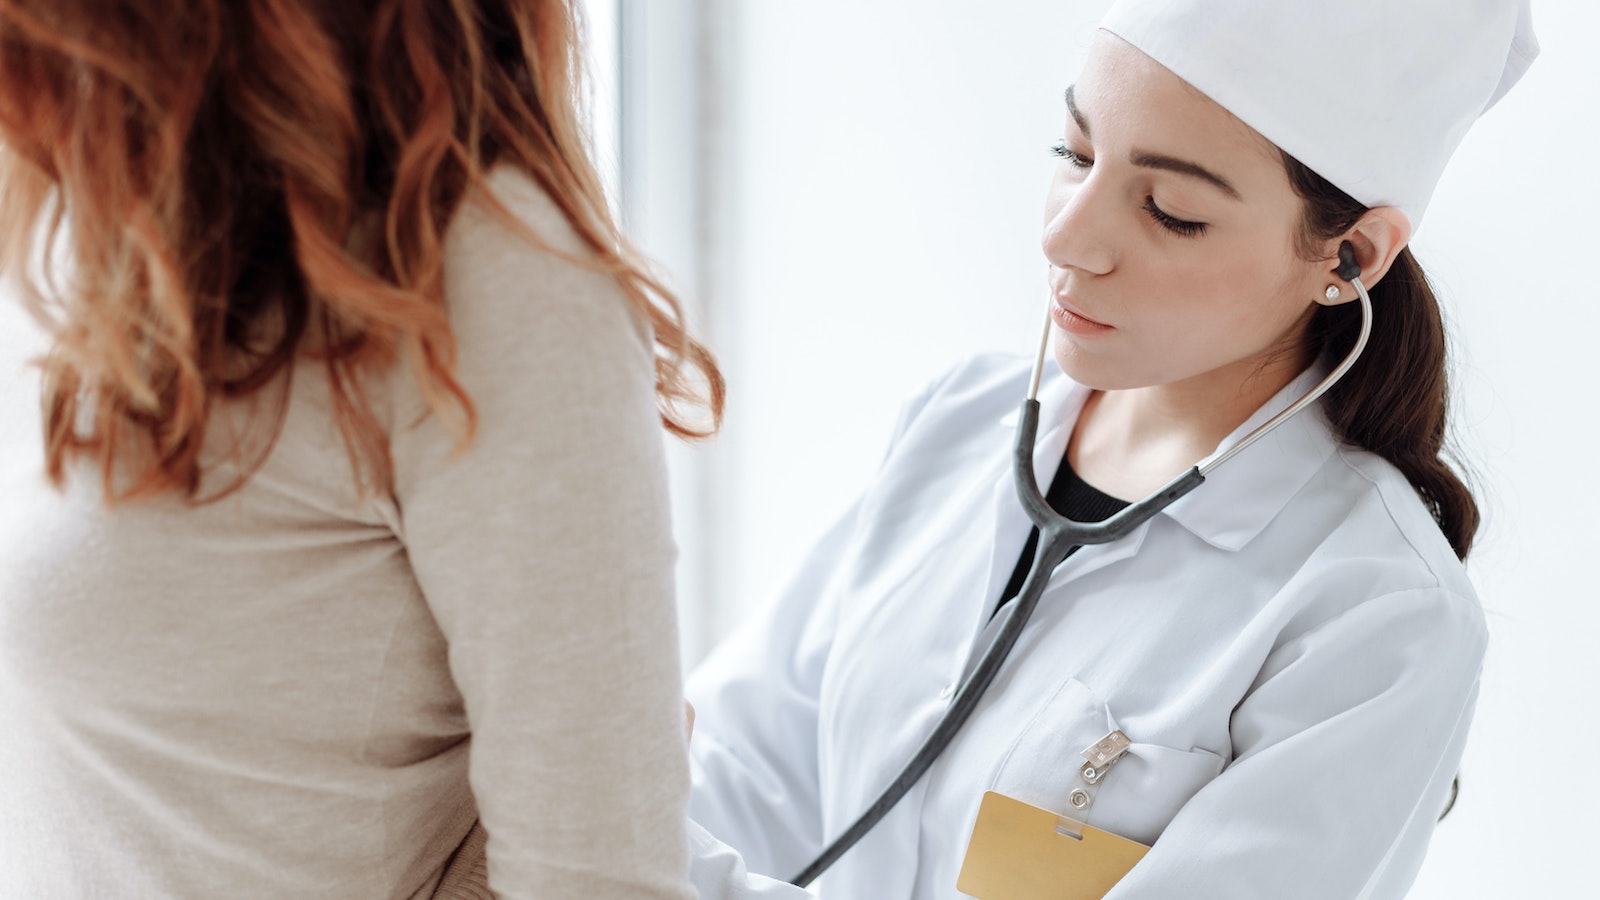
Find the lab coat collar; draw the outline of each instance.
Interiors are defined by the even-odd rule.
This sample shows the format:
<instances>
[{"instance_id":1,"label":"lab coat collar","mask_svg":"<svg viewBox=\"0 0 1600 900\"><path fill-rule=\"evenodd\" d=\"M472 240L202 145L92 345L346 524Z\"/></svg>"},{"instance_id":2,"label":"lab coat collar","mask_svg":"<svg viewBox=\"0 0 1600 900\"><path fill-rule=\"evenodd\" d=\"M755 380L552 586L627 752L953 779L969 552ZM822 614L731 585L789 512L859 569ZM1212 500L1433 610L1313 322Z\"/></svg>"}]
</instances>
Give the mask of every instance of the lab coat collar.
<instances>
[{"instance_id":1,"label":"lab coat collar","mask_svg":"<svg viewBox=\"0 0 1600 900\"><path fill-rule=\"evenodd\" d=\"M1336 449L1337 443L1319 404L1308 407L1207 476L1205 482L1162 513L1218 549L1237 551L1249 543L1280 511ZM1058 372L1040 388L1041 422L1050 423L1040 436L1034 460L1041 486L1048 485L1090 390ZM1322 366L1308 368L1266 402L1250 418L1221 441L1206 462L1226 452L1258 426L1308 392L1327 372ZM1003 418L1000 424L1013 430L1018 416L1014 413Z\"/></svg>"},{"instance_id":2,"label":"lab coat collar","mask_svg":"<svg viewBox=\"0 0 1600 900\"><path fill-rule=\"evenodd\" d=\"M1319 402L1312 404L1208 475L1204 483L1168 508L1164 513L1213 546L1234 552L1244 547L1285 507L1338 447ZM1264 404L1247 420L1224 439L1202 465L1232 448L1250 432L1308 392L1328 373L1322 366L1314 366L1299 375Z\"/></svg>"}]
</instances>

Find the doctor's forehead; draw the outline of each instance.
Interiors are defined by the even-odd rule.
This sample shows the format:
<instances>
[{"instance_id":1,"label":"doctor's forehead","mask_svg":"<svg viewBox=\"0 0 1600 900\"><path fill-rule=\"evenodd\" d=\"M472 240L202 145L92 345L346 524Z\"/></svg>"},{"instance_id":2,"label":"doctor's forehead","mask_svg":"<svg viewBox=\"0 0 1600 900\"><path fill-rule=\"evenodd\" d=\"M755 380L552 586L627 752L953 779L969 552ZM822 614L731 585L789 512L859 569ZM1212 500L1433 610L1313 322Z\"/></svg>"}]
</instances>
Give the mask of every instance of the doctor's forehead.
<instances>
[{"instance_id":1,"label":"doctor's forehead","mask_svg":"<svg viewBox=\"0 0 1600 900\"><path fill-rule=\"evenodd\" d=\"M1255 168L1259 162L1268 161L1281 172L1281 158L1275 145L1218 103L1121 38L1104 31L1098 31L1079 77L1066 91L1067 113L1094 143L1114 146L1118 153L1133 150L1185 158L1205 157L1210 166Z\"/></svg>"}]
</instances>

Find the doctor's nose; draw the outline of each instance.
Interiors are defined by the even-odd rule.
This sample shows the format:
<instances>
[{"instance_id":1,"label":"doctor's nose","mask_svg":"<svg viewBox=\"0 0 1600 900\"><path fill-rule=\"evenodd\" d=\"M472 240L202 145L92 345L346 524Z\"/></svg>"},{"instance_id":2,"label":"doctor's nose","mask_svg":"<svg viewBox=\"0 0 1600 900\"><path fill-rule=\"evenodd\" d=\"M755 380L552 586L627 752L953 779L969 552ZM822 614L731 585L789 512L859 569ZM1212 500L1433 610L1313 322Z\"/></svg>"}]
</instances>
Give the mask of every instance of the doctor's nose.
<instances>
[{"instance_id":1,"label":"doctor's nose","mask_svg":"<svg viewBox=\"0 0 1600 900\"><path fill-rule=\"evenodd\" d=\"M1041 239L1043 253L1052 266L1064 269L1078 269L1093 275L1107 275L1115 267L1115 255L1107 239L1107 227L1103 215L1096 209L1103 201L1095 187L1086 182L1068 191L1052 194L1047 209L1047 216Z\"/></svg>"}]
</instances>

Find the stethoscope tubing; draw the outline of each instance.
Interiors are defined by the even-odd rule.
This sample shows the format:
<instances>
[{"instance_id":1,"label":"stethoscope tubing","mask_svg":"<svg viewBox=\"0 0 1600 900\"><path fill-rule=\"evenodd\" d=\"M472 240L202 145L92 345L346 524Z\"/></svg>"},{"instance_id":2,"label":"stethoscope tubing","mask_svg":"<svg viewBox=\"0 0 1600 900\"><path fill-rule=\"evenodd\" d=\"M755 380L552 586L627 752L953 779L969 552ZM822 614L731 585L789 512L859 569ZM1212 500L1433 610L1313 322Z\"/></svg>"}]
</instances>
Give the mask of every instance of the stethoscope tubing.
<instances>
[{"instance_id":1,"label":"stethoscope tubing","mask_svg":"<svg viewBox=\"0 0 1600 900\"><path fill-rule=\"evenodd\" d=\"M1153 493L1102 522L1078 522L1056 513L1039 489L1033 459L1040 409L1037 396L1050 334L1048 316L1030 381L1029 394L1021 407L1013 453L1013 475L1019 501L1041 534L1031 567L1005 621L951 701L951 707L904 768L866 811L790 882L803 888L811 883L866 835L918 782L969 719L1003 665L1038 604L1056 567L1084 545L1108 543L1122 538L1204 482L1206 475L1316 401L1351 368L1368 343L1374 313L1369 293L1357 274L1347 278L1357 291L1362 311L1362 325L1355 345L1340 364L1307 393L1220 454L1194 466ZM1340 273L1343 277L1351 264L1347 262Z\"/></svg>"}]
</instances>

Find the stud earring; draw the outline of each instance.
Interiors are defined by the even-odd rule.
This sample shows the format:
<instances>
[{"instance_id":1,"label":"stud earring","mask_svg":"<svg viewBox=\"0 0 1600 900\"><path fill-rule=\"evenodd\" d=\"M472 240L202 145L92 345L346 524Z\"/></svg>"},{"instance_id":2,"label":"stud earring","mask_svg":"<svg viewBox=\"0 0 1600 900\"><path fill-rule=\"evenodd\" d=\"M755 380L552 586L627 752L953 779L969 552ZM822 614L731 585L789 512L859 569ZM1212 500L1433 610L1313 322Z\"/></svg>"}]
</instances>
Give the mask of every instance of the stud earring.
<instances>
[{"instance_id":1,"label":"stud earring","mask_svg":"<svg viewBox=\"0 0 1600 900\"><path fill-rule=\"evenodd\" d=\"M1326 289L1324 295L1328 301L1336 301L1341 295L1341 289L1336 285L1330 284Z\"/></svg>"}]
</instances>

